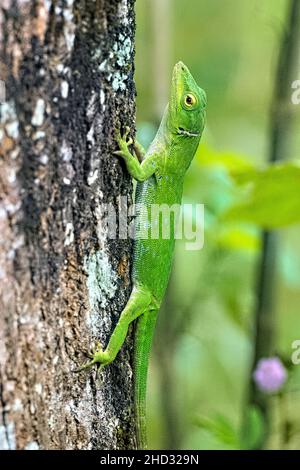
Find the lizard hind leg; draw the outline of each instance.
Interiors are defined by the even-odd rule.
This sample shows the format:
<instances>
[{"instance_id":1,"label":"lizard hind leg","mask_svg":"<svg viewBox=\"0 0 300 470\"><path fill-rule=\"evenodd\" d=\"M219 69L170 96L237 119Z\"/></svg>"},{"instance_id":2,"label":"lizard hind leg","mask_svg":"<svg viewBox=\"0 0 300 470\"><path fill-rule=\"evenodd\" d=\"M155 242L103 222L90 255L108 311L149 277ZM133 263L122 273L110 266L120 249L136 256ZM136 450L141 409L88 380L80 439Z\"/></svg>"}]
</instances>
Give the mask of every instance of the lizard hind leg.
<instances>
[{"instance_id":1,"label":"lizard hind leg","mask_svg":"<svg viewBox=\"0 0 300 470\"><path fill-rule=\"evenodd\" d=\"M135 286L125 307L121 314L116 326L112 334L105 350L103 350L101 345L99 342L96 348L89 356L91 360L77 369L76 372L81 371L95 365L102 367L112 362L115 358L124 343L130 323L149 309L149 307L152 303L152 294L148 289L142 286Z\"/></svg>"},{"instance_id":2,"label":"lizard hind leg","mask_svg":"<svg viewBox=\"0 0 300 470\"><path fill-rule=\"evenodd\" d=\"M103 350L100 342L98 341L96 345L96 348L91 350L91 352L87 354L87 355L90 360L85 363L73 371L76 372L80 372L93 366L93 365L97 365L97 372L99 372L103 366L104 366L108 363L106 355L107 356Z\"/></svg>"}]
</instances>

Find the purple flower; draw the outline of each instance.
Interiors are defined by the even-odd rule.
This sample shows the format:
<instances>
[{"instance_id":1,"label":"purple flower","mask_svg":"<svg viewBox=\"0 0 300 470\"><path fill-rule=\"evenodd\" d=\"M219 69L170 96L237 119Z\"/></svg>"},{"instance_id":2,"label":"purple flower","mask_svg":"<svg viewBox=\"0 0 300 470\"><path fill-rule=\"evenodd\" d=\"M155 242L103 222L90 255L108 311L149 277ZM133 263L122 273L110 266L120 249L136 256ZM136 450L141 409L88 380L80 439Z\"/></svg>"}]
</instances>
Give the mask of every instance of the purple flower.
<instances>
[{"instance_id":1,"label":"purple flower","mask_svg":"<svg viewBox=\"0 0 300 470\"><path fill-rule=\"evenodd\" d=\"M281 361L278 357L271 357L269 358L263 358L259 360L253 374L253 378L258 388L262 391L267 393L276 392L282 387L285 382L287 378L287 373Z\"/></svg>"}]
</instances>

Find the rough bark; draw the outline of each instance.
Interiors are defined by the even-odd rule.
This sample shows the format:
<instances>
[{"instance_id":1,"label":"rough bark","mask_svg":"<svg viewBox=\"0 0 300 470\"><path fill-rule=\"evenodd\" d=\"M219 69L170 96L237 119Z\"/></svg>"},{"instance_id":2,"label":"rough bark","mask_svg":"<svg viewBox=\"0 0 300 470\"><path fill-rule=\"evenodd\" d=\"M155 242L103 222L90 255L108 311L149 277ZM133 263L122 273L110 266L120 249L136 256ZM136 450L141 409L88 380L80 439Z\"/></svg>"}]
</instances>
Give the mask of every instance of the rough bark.
<instances>
[{"instance_id":1,"label":"rough bark","mask_svg":"<svg viewBox=\"0 0 300 470\"><path fill-rule=\"evenodd\" d=\"M131 358L132 338L130 334L116 361L101 372L101 383L97 381L95 368L79 374L71 372L86 359L84 354L98 338L104 346L130 293L130 260L131 246L128 240L109 240L103 221L103 203L109 203L117 209L121 196L131 196L131 182L123 166L112 154L116 147L114 135L116 129L127 124L133 126L135 89L133 79L134 33L134 0L1 0L0 77L6 84L6 101L1 107L0 214L0 412L0 447L15 449L125 449L134 447L134 431Z\"/></svg>"}]
</instances>

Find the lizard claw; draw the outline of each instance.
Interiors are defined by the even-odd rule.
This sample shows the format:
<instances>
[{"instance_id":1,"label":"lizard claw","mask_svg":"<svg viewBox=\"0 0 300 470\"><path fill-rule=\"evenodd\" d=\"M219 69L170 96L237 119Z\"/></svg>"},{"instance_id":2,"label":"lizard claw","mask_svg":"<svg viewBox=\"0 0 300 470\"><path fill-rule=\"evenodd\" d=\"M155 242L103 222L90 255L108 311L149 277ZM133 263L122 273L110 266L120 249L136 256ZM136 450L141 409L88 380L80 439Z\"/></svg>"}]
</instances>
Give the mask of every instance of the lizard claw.
<instances>
[{"instance_id":1,"label":"lizard claw","mask_svg":"<svg viewBox=\"0 0 300 470\"><path fill-rule=\"evenodd\" d=\"M126 126L124 135L123 136L123 141L125 141L128 147L129 146L133 144L133 139L130 137L128 138L130 131L130 127L128 126Z\"/></svg>"},{"instance_id":2,"label":"lizard claw","mask_svg":"<svg viewBox=\"0 0 300 470\"><path fill-rule=\"evenodd\" d=\"M94 356L97 352L98 351L102 351L102 347L100 341L97 341L95 346L93 347L92 348L90 354L89 352L89 356L90 358L94 357Z\"/></svg>"},{"instance_id":3,"label":"lizard claw","mask_svg":"<svg viewBox=\"0 0 300 470\"><path fill-rule=\"evenodd\" d=\"M131 129L127 126L126 125L125 131L123 135L120 134L120 131L117 131L116 135L116 139L121 150L122 151L127 151L129 146L133 144L133 139L130 137L128 138L130 130Z\"/></svg>"},{"instance_id":4,"label":"lizard claw","mask_svg":"<svg viewBox=\"0 0 300 470\"><path fill-rule=\"evenodd\" d=\"M96 364L97 366L97 373L104 366L110 363L111 361L108 356L107 352L103 350L100 342L97 342L96 346L88 355L88 356L91 360L85 363L73 371L76 372L80 372L91 367Z\"/></svg>"},{"instance_id":5,"label":"lizard claw","mask_svg":"<svg viewBox=\"0 0 300 470\"><path fill-rule=\"evenodd\" d=\"M84 370L89 368L96 363L94 360L90 360L92 361L89 361L83 364L77 368L73 370L74 373L78 373Z\"/></svg>"},{"instance_id":6,"label":"lizard claw","mask_svg":"<svg viewBox=\"0 0 300 470\"><path fill-rule=\"evenodd\" d=\"M127 126L126 125L125 130L123 137L124 140L127 141L127 138L130 132L130 128L131 127Z\"/></svg>"}]
</instances>

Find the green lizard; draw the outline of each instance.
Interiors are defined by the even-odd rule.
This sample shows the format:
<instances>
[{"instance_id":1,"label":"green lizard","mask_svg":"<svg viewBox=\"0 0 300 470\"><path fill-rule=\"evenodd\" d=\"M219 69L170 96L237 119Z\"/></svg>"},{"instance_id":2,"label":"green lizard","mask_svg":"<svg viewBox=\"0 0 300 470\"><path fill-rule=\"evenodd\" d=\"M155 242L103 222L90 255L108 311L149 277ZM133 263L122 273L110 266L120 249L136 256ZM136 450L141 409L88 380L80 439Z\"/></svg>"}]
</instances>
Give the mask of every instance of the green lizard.
<instances>
[{"instance_id":1,"label":"green lizard","mask_svg":"<svg viewBox=\"0 0 300 470\"><path fill-rule=\"evenodd\" d=\"M181 61L174 66L170 100L167 106L160 126L156 136L140 163L139 158L143 152L138 144L134 144L135 156L128 149L133 142L129 135L128 127L123 137L118 136L118 143L120 150L115 153L124 159L129 173L138 181L136 193L136 204L142 204L147 209L138 211L136 225L138 234L140 229L146 226L151 227L151 223L162 224L161 220L151 221L149 208L154 204L164 204L170 207L181 202L185 174L196 152L205 123L206 96L204 91L198 87L188 68ZM164 239L161 233L157 239L140 239L137 235L134 244L133 269L133 288L129 301L122 312L105 350L98 344L97 350L91 354L91 361L80 368L81 370L94 364L105 366L114 360L125 340L130 322L137 320L135 335L134 370L138 448L146 448L146 423L145 408L148 361L156 319L167 285L171 268L175 237L172 229L169 239Z\"/></svg>"}]
</instances>

